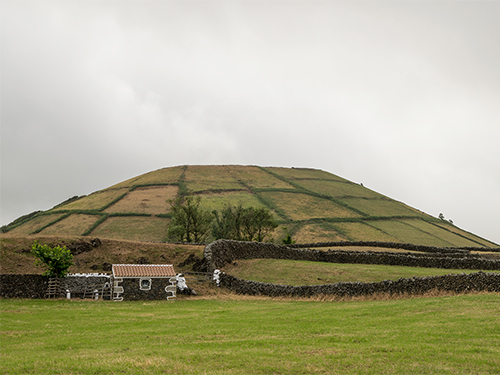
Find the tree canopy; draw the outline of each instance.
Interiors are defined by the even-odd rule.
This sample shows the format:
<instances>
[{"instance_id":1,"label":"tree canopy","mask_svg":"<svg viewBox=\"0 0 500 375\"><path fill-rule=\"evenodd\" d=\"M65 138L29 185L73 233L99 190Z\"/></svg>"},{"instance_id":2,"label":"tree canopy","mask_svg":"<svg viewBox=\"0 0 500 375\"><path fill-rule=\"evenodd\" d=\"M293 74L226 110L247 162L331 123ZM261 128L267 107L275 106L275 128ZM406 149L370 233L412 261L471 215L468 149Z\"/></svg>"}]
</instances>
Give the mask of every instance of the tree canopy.
<instances>
[{"instance_id":1,"label":"tree canopy","mask_svg":"<svg viewBox=\"0 0 500 375\"><path fill-rule=\"evenodd\" d=\"M270 210L264 207L257 208L253 207L248 207L244 208L241 204L235 206L227 204L221 211L215 210L211 212L200 208L201 198L190 195L178 197L176 200L170 200L172 220L168 232L168 237L183 242L202 242L206 240L211 231L212 239L229 239L243 241L257 241L262 242L278 226Z\"/></svg>"}]
</instances>

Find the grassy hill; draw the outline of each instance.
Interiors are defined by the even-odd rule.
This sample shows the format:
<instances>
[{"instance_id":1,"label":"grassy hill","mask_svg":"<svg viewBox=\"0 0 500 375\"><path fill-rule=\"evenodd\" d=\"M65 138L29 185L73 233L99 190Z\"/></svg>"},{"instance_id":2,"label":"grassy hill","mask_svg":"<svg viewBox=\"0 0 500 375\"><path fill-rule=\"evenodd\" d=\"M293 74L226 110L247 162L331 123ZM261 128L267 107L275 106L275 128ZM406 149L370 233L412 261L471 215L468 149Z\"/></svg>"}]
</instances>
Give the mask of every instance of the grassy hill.
<instances>
[{"instance_id":1,"label":"grassy hill","mask_svg":"<svg viewBox=\"0 0 500 375\"><path fill-rule=\"evenodd\" d=\"M245 206L263 206L271 209L280 225L274 234L273 241L280 241L284 236L286 227L298 243L337 241L377 241L411 243L423 245L455 247L498 247L494 243L459 228L450 223L428 215L416 209L328 172L313 169L246 166L180 166L160 169L138 176L85 196L72 198L49 210L27 215L2 228L5 236L41 235L46 236L91 236L111 239L156 242L165 242L170 219L168 199L172 199L181 194L193 193L202 196L202 205L208 209L222 209L226 203L234 204L241 203Z\"/></svg>"}]
</instances>

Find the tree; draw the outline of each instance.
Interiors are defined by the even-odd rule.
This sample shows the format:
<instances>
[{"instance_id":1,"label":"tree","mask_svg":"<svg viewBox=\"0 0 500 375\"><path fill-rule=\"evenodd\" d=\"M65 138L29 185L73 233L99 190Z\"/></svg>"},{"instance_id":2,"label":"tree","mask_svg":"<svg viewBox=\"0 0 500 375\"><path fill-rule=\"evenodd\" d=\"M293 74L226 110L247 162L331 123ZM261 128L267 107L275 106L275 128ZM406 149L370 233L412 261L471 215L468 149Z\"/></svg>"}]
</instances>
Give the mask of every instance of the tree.
<instances>
[{"instance_id":1,"label":"tree","mask_svg":"<svg viewBox=\"0 0 500 375\"><path fill-rule=\"evenodd\" d=\"M283 228L286 232L286 234L285 238L282 239L282 243L285 245L293 244L297 241L292 240L292 238L290 232L289 232L287 227L283 227Z\"/></svg>"},{"instance_id":2,"label":"tree","mask_svg":"<svg viewBox=\"0 0 500 375\"><path fill-rule=\"evenodd\" d=\"M69 249L64 246L63 247L57 246L52 248L47 245L40 245L35 240L30 251L37 257L35 264L38 266L44 265L49 268L43 273L44 276L55 277L65 277L70 266L74 264L72 260L73 256Z\"/></svg>"},{"instance_id":3,"label":"tree","mask_svg":"<svg viewBox=\"0 0 500 375\"><path fill-rule=\"evenodd\" d=\"M171 205L171 209L172 219L168 231L169 238L173 238L183 242L203 242L208 234L213 217L211 213L205 210L200 207L201 200L200 196L195 197L191 195L181 196L174 200L167 200Z\"/></svg>"},{"instance_id":4,"label":"tree","mask_svg":"<svg viewBox=\"0 0 500 375\"><path fill-rule=\"evenodd\" d=\"M221 212L214 211L215 218L212 229L212 234L215 239L227 239L251 241L257 241L262 242L278 225L275 221L271 212L266 207L257 208L251 207L243 208L240 203L236 206L227 205Z\"/></svg>"},{"instance_id":5,"label":"tree","mask_svg":"<svg viewBox=\"0 0 500 375\"><path fill-rule=\"evenodd\" d=\"M257 208L250 207L250 212L253 211L253 219L252 223L255 230L255 240L262 243L266 236L273 232L278 225L274 219L271 211L263 207ZM254 237L250 237L249 240L252 241Z\"/></svg>"},{"instance_id":6,"label":"tree","mask_svg":"<svg viewBox=\"0 0 500 375\"><path fill-rule=\"evenodd\" d=\"M241 228L244 210L241 204L239 204L236 206L226 205L221 212L214 210L213 213L214 217L214 221L212 227L212 235L214 239L228 239L241 240Z\"/></svg>"}]
</instances>

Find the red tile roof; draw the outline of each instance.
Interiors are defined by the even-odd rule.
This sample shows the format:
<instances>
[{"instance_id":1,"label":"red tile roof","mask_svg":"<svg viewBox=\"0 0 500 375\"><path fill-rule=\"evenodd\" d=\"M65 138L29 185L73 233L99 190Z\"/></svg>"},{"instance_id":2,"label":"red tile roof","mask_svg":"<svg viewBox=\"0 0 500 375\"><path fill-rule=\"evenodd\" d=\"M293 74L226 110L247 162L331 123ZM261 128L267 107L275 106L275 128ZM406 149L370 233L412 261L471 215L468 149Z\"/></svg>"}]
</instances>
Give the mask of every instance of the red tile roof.
<instances>
[{"instance_id":1,"label":"red tile roof","mask_svg":"<svg viewBox=\"0 0 500 375\"><path fill-rule=\"evenodd\" d=\"M175 277L176 275L173 265L159 264L155 265L129 264L112 264L113 277L118 277L132 278L139 277Z\"/></svg>"}]
</instances>

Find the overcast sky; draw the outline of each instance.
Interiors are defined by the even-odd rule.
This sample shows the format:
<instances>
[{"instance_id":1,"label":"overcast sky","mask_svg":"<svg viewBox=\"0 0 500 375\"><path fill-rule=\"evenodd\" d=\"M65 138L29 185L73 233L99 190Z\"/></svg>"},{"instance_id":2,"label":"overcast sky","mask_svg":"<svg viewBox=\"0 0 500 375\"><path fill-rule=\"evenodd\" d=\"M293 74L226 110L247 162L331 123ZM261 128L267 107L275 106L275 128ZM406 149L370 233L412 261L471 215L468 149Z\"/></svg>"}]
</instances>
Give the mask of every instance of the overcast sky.
<instances>
[{"instance_id":1,"label":"overcast sky","mask_svg":"<svg viewBox=\"0 0 500 375\"><path fill-rule=\"evenodd\" d=\"M87 194L148 171L176 165L227 164L318 168L346 178L435 216L441 212L458 226L500 244L500 1L62 1L1 1L1 226L34 210L46 210L72 196Z\"/></svg>"}]
</instances>

